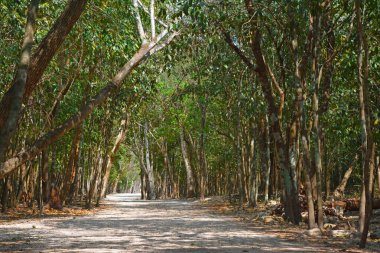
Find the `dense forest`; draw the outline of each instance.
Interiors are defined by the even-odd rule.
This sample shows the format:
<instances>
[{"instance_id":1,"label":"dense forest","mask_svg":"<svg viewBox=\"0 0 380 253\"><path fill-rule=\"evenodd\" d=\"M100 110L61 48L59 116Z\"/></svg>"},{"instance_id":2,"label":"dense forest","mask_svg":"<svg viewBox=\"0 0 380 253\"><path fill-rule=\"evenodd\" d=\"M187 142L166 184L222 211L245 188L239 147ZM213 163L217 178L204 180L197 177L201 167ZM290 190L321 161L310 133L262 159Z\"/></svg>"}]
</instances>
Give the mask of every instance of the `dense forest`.
<instances>
[{"instance_id":1,"label":"dense forest","mask_svg":"<svg viewBox=\"0 0 380 253\"><path fill-rule=\"evenodd\" d=\"M228 195L242 205L255 206L270 199L281 200L286 219L295 225L300 223L303 200L307 207L309 228L323 228L324 204L353 197L360 208L359 226L361 246L365 246L373 207L379 202L380 162L380 47L380 3L376 0L318 0L314 1L244 0L115 0L111 1L87 0L48 1L44 0L3 0L0 4L0 183L1 208L3 213L21 203L39 207L41 213L46 204L58 209L78 201L88 208L99 204L100 199L113 192L140 191L142 199L183 198L201 198L216 195Z\"/></svg>"}]
</instances>

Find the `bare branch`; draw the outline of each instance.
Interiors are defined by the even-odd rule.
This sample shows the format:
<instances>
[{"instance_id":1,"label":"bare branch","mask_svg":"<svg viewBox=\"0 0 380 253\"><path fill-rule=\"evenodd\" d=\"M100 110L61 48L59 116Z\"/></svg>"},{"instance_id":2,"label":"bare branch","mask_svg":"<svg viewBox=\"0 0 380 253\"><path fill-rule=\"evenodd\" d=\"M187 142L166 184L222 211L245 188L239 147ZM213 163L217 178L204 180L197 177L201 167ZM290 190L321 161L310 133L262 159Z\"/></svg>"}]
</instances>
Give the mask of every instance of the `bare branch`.
<instances>
[{"instance_id":1,"label":"bare branch","mask_svg":"<svg viewBox=\"0 0 380 253\"><path fill-rule=\"evenodd\" d=\"M246 57L244 53L238 46L234 44L230 35L230 34L223 30L222 31L222 32L225 38L225 40L227 43L235 52L243 61L250 69L254 69L254 64Z\"/></svg>"},{"instance_id":2,"label":"bare branch","mask_svg":"<svg viewBox=\"0 0 380 253\"><path fill-rule=\"evenodd\" d=\"M150 13L151 29L151 37L153 40L156 36L155 18L155 14L154 5L155 1L153 0L151 0L150 3Z\"/></svg>"},{"instance_id":3,"label":"bare branch","mask_svg":"<svg viewBox=\"0 0 380 253\"><path fill-rule=\"evenodd\" d=\"M180 34L178 33L180 32L172 32L168 37L166 40L161 43L156 45L151 51L150 53L153 54L165 47L169 44L170 44L173 39Z\"/></svg>"},{"instance_id":4,"label":"bare branch","mask_svg":"<svg viewBox=\"0 0 380 253\"><path fill-rule=\"evenodd\" d=\"M137 0L132 0L135 12L135 16L137 24L137 29L139 34L142 41L142 44L146 44L147 43L146 36L142 23Z\"/></svg>"},{"instance_id":5,"label":"bare branch","mask_svg":"<svg viewBox=\"0 0 380 253\"><path fill-rule=\"evenodd\" d=\"M282 114L284 106L285 99L285 95L283 90L279 84L271 68L266 62L265 58L263 57L265 65L266 65L267 71L270 77L275 88L279 94L280 98L280 102L278 112L278 118L281 119L282 119Z\"/></svg>"},{"instance_id":6,"label":"bare branch","mask_svg":"<svg viewBox=\"0 0 380 253\"><path fill-rule=\"evenodd\" d=\"M142 8L144 12L150 15L150 13L147 7L139 0L137 0L138 3ZM155 16L155 21L159 23L161 25L166 28L168 28L168 25L156 17Z\"/></svg>"}]
</instances>

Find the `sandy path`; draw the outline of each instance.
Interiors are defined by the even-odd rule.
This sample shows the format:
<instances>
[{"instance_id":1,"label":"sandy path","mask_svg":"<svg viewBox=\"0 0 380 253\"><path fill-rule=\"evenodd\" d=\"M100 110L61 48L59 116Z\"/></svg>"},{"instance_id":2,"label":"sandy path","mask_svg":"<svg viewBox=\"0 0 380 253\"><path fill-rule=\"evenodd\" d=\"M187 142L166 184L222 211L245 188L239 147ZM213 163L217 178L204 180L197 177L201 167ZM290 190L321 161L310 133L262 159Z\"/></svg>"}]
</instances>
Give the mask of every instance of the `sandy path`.
<instances>
[{"instance_id":1,"label":"sandy path","mask_svg":"<svg viewBox=\"0 0 380 253\"><path fill-rule=\"evenodd\" d=\"M0 225L0 251L51 252L331 252L331 250L306 246L296 242L292 242L280 239L275 236L262 231L249 228L242 223L236 221L231 217L213 215L205 210L199 210L197 205L190 202L176 200L160 201L138 201L138 195L122 194L108 195L106 203L112 207L94 215L72 218L48 218L40 220L22 220Z\"/></svg>"}]
</instances>

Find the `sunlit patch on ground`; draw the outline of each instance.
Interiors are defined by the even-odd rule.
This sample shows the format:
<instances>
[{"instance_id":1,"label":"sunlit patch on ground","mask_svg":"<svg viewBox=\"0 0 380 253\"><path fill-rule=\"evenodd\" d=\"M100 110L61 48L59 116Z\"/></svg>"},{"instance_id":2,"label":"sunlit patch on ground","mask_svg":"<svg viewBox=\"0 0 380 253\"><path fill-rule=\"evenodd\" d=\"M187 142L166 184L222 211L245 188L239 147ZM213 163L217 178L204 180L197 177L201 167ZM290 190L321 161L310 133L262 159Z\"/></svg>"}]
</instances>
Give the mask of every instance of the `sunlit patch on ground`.
<instances>
[{"instance_id":1,"label":"sunlit patch on ground","mask_svg":"<svg viewBox=\"0 0 380 253\"><path fill-rule=\"evenodd\" d=\"M341 247L335 248L320 242L310 242L303 240L290 239L287 235L297 232L289 229L285 231L277 228L268 228L264 226L257 226L252 223L237 221L238 216L219 214L198 202L189 202L180 200L144 201L138 200L138 195L117 194L109 196L105 203L109 208L85 216L65 217L51 217L40 219L25 219L0 225L0 247L1 251L68 252L213 252L340 252Z\"/></svg>"}]
</instances>

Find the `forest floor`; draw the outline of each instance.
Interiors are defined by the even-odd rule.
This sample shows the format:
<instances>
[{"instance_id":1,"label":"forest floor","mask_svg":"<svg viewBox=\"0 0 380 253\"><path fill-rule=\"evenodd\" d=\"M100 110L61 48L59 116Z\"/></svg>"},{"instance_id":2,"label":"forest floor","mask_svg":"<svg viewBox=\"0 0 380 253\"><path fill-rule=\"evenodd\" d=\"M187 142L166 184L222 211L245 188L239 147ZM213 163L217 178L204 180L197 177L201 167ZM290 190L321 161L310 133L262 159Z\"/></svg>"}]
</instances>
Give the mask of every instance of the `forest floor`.
<instances>
[{"instance_id":1,"label":"forest floor","mask_svg":"<svg viewBox=\"0 0 380 253\"><path fill-rule=\"evenodd\" d=\"M228 212L215 202L209 201L203 202L195 201L173 200L141 201L139 195L125 194L110 195L103 202L102 209L79 216L62 215L58 216L51 215L41 218L24 218L0 223L0 252L7 252L206 252L334 252L374 252L376 248L362 251L358 250L353 240L333 241L305 237L301 229L288 224L279 226L260 225L243 218L235 213Z\"/></svg>"}]
</instances>

